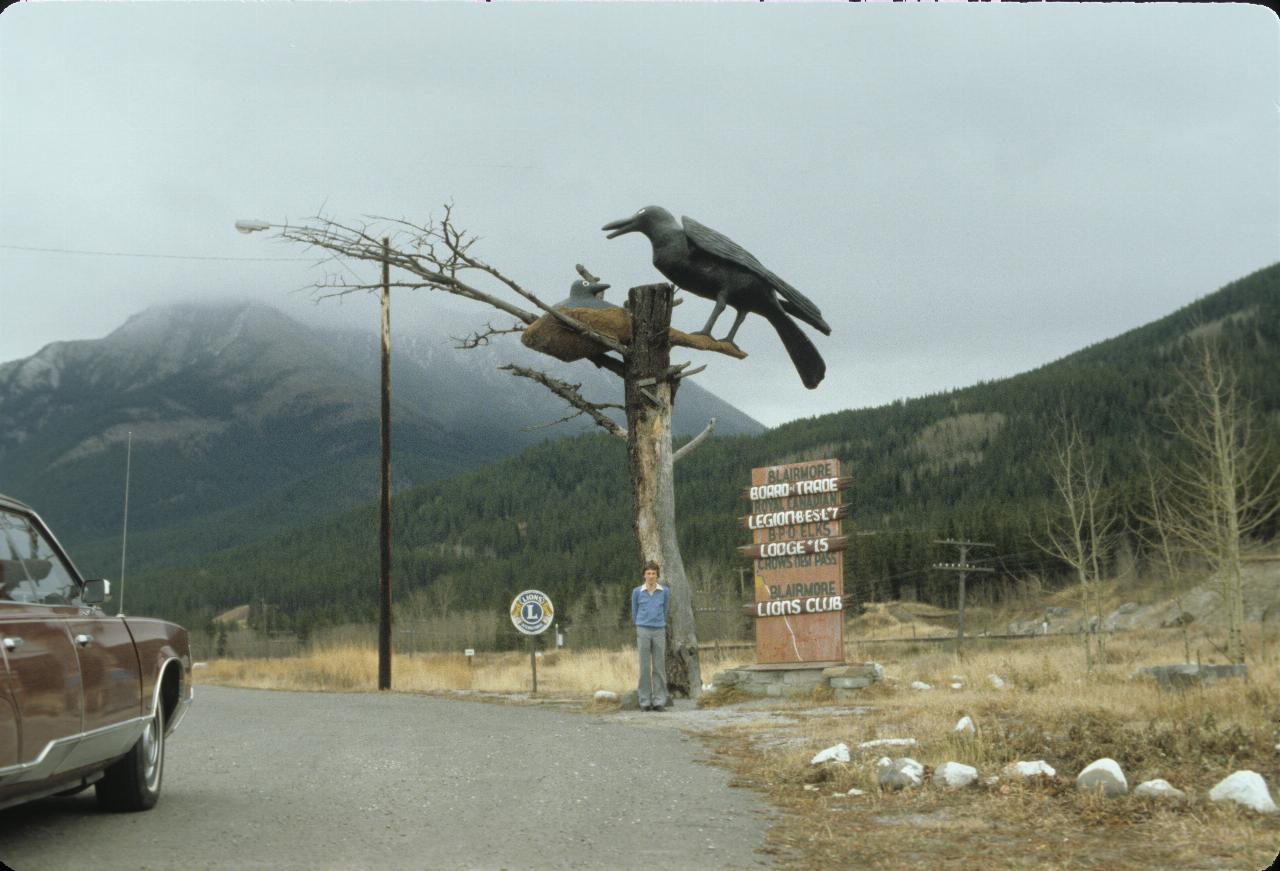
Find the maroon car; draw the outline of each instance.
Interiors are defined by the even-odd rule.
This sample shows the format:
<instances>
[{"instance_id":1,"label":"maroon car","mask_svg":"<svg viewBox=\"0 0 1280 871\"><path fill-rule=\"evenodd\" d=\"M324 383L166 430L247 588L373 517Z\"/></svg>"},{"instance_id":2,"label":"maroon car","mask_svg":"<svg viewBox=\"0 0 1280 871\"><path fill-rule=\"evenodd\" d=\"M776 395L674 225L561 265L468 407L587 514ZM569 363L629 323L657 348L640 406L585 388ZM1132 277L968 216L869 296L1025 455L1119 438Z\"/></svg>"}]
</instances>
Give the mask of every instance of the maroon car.
<instances>
[{"instance_id":1,"label":"maroon car","mask_svg":"<svg viewBox=\"0 0 1280 871\"><path fill-rule=\"evenodd\" d=\"M109 594L109 583L101 579L85 580L32 508L0 494L0 726L0 808L53 794L70 795L94 784L99 805L112 810L144 810L154 806L160 794L166 737L175 729L192 700L191 665L187 632L179 626L153 618L109 616L100 607Z\"/></svg>"}]
</instances>

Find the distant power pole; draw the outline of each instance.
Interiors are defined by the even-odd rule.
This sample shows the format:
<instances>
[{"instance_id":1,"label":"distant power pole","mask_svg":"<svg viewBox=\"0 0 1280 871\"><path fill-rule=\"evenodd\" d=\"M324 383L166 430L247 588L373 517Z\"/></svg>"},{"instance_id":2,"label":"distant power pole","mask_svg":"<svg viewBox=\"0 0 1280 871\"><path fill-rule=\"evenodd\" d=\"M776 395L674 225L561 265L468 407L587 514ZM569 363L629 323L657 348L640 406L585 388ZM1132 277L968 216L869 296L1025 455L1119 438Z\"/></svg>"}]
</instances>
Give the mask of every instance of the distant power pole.
<instances>
[{"instance_id":1,"label":"distant power pole","mask_svg":"<svg viewBox=\"0 0 1280 871\"><path fill-rule=\"evenodd\" d=\"M931 567L936 570L958 572L958 620L956 642L958 652L964 637L964 626L967 574L971 572L993 573L994 569L990 567L980 567L969 564L967 560L969 548L974 547L993 548L994 544L952 540L935 540L934 543L946 546L954 546L959 548L959 561L955 563L936 563Z\"/></svg>"},{"instance_id":2,"label":"distant power pole","mask_svg":"<svg viewBox=\"0 0 1280 871\"><path fill-rule=\"evenodd\" d=\"M390 296L389 273L389 238L384 238L382 247L381 344L380 483L380 562L379 599L380 605L378 690L391 689L392 594L391 585L391 492L390 458L391 450L390 419Z\"/></svg>"}]
</instances>

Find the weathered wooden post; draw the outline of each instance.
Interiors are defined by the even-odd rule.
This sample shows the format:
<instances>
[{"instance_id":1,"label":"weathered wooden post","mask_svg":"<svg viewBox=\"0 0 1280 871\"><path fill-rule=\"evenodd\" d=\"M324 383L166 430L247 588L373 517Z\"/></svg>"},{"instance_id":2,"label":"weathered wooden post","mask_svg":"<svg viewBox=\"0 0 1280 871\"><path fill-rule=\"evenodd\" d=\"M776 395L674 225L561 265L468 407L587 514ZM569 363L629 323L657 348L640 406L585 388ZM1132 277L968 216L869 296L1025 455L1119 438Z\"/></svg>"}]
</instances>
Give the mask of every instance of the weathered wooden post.
<instances>
[{"instance_id":1,"label":"weathered wooden post","mask_svg":"<svg viewBox=\"0 0 1280 871\"><path fill-rule=\"evenodd\" d=\"M670 598L666 670L669 691L673 696L696 697L702 686L690 587L676 538L672 439L672 406L678 381L670 365L670 325L673 297L673 286L664 283L634 287L629 290L628 305L631 316L632 338L624 368L628 455L634 502L634 524L641 565L650 558L661 565L661 582L669 588Z\"/></svg>"}]
</instances>

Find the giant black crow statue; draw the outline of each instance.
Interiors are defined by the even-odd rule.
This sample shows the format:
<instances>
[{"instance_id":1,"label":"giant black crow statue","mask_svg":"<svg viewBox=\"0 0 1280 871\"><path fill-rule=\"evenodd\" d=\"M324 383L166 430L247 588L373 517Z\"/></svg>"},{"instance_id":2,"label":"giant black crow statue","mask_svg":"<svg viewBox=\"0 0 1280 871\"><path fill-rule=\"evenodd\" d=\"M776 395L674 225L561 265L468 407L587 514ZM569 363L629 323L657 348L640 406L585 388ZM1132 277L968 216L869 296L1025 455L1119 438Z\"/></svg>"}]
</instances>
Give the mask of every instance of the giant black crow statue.
<instances>
[{"instance_id":1,"label":"giant black crow statue","mask_svg":"<svg viewBox=\"0 0 1280 871\"><path fill-rule=\"evenodd\" d=\"M724 341L732 343L733 337L749 312L766 317L778 333L805 386L813 390L825 376L825 363L814 345L789 316L795 317L827 335L831 332L820 311L807 297L762 265L754 256L725 236L686 216L678 223L670 212L659 206L646 206L630 217L603 225L610 238L632 232L641 232L651 241L654 266L678 287L714 301L715 306L705 326L698 333L708 335L726 305L737 309L737 317Z\"/></svg>"}]
</instances>

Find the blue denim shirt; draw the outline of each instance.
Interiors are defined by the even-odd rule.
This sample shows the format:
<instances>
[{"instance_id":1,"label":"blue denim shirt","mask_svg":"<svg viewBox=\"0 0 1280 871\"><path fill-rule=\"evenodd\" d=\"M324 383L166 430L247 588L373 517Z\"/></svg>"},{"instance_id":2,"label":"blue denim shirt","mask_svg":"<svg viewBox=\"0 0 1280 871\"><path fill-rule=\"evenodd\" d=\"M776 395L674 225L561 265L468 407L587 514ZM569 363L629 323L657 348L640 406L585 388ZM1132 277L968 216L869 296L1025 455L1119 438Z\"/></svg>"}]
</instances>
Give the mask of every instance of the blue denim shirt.
<instances>
[{"instance_id":1,"label":"blue denim shirt","mask_svg":"<svg viewBox=\"0 0 1280 871\"><path fill-rule=\"evenodd\" d=\"M646 592L642 585L633 589L631 600L631 610L634 624L639 627L652 628L664 628L666 624L668 605L668 589L660 584L653 593Z\"/></svg>"}]
</instances>

